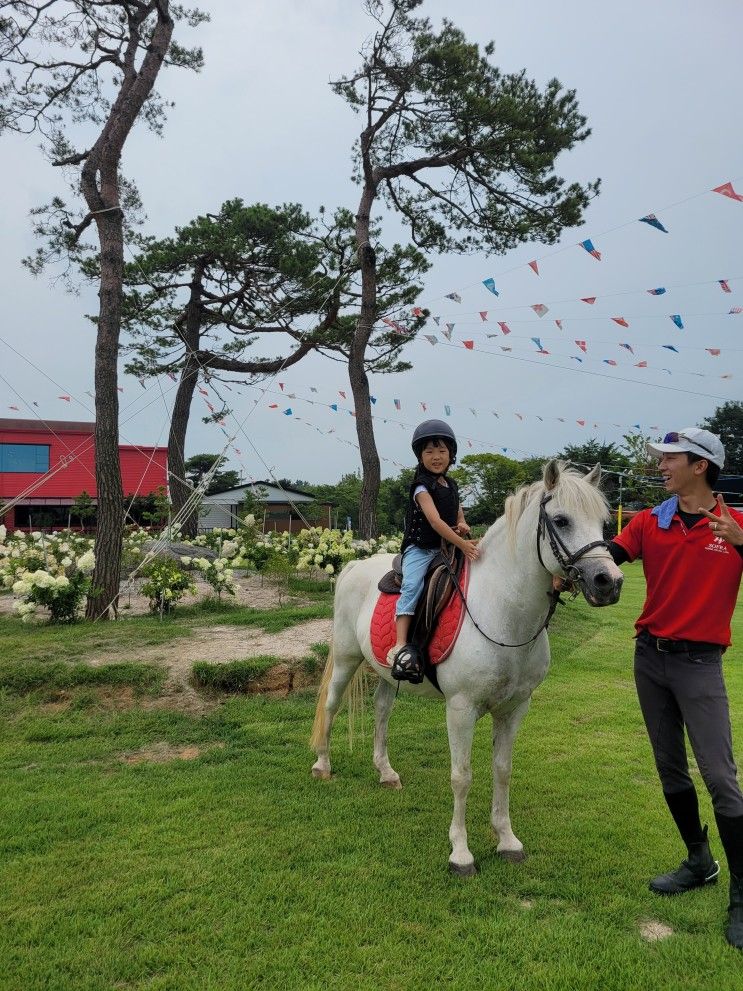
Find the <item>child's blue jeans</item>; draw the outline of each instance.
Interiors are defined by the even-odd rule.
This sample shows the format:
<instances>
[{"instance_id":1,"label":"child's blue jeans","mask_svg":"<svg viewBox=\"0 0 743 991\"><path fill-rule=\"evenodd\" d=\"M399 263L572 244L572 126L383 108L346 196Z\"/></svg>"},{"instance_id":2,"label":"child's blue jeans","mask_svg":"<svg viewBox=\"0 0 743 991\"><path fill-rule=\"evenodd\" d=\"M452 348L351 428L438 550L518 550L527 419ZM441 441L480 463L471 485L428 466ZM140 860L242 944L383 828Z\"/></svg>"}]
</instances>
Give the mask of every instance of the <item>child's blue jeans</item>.
<instances>
[{"instance_id":1,"label":"child's blue jeans","mask_svg":"<svg viewBox=\"0 0 743 991\"><path fill-rule=\"evenodd\" d=\"M431 560L439 552L439 548L427 549L411 544L404 551L402 561L402 580L401 593L396 608L396 616L407 615L413 615L419 598L423 590L424 578Z\"/></svg>"}]
</instances>

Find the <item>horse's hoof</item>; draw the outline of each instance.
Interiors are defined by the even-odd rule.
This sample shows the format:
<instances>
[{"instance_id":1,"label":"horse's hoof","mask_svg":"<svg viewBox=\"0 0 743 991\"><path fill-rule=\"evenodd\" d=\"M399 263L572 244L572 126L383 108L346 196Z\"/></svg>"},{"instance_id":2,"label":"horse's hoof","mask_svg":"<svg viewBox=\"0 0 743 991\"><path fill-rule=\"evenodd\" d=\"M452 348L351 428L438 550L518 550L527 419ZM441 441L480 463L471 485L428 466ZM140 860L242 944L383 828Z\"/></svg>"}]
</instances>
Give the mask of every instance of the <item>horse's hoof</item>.
<instances>
[{"instance_id":1,"label":"horse's hoof","mask_svg":"<svg viewBox=\"0 0 743 991\"><path fill-rule=\"evenodd\" d=\"M454 875L460 877L471 877L477 875L477 869L474 862L469 864L459 865L449 860L449 871Z\"/></svg>"},{"instance_id":2,"label":"horse's hoof","mask_svg":"<svg viewBox=\"0 0 743 991\"><path fill-rule=\"evenodd\" d=\"M330 770L323 769L312 767L312 776L317 780L330 780L332 776Z\"/></svg>"},{"instance_id":3,"label":"horse's hoof","mask_svg":"<svg viewBox=\"0 0 743 991\"><path fill-rule=\"evenodd\" d=\"M402 790L402 785L401 781L399 777L396 777L392 779L383 780L379 780L382 787L392 790Z\"/></svg>"},{"instance_id":4,"label":"horse's hoof","mask_svg":"<svg viewBox=\"0 0 743 991\"><path fill-rule=\"evenodd\" d=\"M509 850L497 851L499 857L511 863L520 863L524 861L527 855L523 849L521 850Z\"/></svg>"}]
</instances>

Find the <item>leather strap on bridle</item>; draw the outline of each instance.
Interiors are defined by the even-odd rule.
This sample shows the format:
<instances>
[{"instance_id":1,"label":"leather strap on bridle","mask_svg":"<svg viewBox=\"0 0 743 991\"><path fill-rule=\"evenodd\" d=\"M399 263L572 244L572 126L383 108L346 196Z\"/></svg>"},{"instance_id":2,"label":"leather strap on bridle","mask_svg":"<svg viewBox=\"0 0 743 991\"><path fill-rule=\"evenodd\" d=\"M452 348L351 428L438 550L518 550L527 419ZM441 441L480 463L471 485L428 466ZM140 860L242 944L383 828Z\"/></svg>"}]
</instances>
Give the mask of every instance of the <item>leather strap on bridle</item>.
<instances>
[{"instance_id":1,"label":"leather strap on bridle","mask_svg":"<svg viewBox=\"0 0 743 991\"><path fill-rule=\"evenodd\" d=\"M551 518L546 511L546 504L552 499L552 495L545 495L540 502L537 544L539 562L545 570L549 571L544 564L541 552L541 541L546 533L549 540L551 549L558 563L565 573L568 580L572 582L579 582L582 578L582 570L576 567L576 563L590 551L599 547L609 550L609 543L605 540L598 540L587 544L571 554L559 534Z\"/></svg>"},{"instance_id":2,"label":"leather strap on bridle","mask_svg":"<svg viewBox=\"0 0 743 991\"><path fill-rule=\"evenodd\" d=\"M609 548L609 543L605 540L592 541L571 554L562 540L545 508L546 504L552 499L552 495L544 495L540 503L539 516L537 531L537 554L541 566L550 573L544 564L541 552L541 540L547 533L552 551L560 567L564 570L569 581L578 583L582 578L582 571L575 564L591 550L600 547ZM558 603L562 603L560 592L554 589L547 593L550 603L546 617L533 636L521 643L513 644L497 641L482 630L473 617L458 581L447 560L446 565L449 576L460 598L471 621L480 634L494 645L511 648L525 646L533 642L549 625Z\"/></svg>"}]
</instances>

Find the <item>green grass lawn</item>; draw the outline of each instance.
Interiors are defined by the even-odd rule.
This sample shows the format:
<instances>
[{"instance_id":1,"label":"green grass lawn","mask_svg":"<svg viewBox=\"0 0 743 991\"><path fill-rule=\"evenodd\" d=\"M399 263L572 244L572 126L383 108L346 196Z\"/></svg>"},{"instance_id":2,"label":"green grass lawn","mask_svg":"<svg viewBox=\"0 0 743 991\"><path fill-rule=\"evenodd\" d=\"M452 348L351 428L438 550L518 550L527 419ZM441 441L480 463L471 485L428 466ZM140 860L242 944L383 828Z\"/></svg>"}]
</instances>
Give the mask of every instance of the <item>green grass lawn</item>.
<instances>
[{"instance_id":1,"label":"green grass lawn","mask_svg":"<svg viewBox=\"0 0 743 991\"><path fill-rule=\"evenodd\" d=\"M685 989L723 991L743 987L743 956L723 941L726 883L675 899L657 899L646 889L649 876L677 864L683 853L661 796L633 689L631 624L641 605L642 573L630 565L621 604L601 611L577 601L558 611L553 627L553 664L517 739L512 788L512 822L530 857L520 866L500 861L489 830L490 776L489 724L478 725L469 808L470 844L481 872L471 880L454 879L447 870L451 798L443 705L401 698L391 720L391 760L405 783L401 793L379 788L371 761L370 733L348 753L343 716L336 725L333 781L312 781L307 743L315 702L310 693L281 700L226 695L226 703L204 718L134 705L122 712L104 709L86 684L71 688L76 704L62 712L6 689L0 705L0 989L27 991L307 989L311 991L542 989L629 991ZM0 624L0 650L41 663L62 642L68 662L78 641L114 635L105 627L30 631L9 619ZM738 613L734 647L725 662L739 762L743 743L743 621ZM121 756L166 743L175 748L200 747L201 758L128 764ZM674 930L669 938L650 944L638 931L644 921L659 921ZM191 618L167 625L170 635L187 635ZM162 636L163 628L142 622L143 637ZM712 823L710 801L701 787L702 809Z\"/></svg>"}]
</instances>

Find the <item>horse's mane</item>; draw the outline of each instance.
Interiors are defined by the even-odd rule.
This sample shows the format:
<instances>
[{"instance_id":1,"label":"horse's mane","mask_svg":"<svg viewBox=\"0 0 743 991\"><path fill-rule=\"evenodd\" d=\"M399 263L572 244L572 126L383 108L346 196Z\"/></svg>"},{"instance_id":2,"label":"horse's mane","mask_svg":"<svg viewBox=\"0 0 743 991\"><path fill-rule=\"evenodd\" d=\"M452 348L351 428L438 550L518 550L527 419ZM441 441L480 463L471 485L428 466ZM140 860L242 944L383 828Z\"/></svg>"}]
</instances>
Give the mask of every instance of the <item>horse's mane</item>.
<instances>
[{"instance_id":1,"label":"horse's mane","mask_svg":"<svg viewBox=\"0 0 743 991\"><path fill-rule=\"evenodd\" d=\"M604 494L597 486L585 481L585 475L568 466L563 462L558 462L559 472L558 484L552 491L557 502L568 512L606 519L610 507ZM481 547L486 547L496 532L505 526L510 540L514 541L517 524L528 506L545 494L545 485L543 480L521 486L506 498L504 515L490 527L481 541Z\"/></svg>"}]
</instances>

